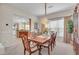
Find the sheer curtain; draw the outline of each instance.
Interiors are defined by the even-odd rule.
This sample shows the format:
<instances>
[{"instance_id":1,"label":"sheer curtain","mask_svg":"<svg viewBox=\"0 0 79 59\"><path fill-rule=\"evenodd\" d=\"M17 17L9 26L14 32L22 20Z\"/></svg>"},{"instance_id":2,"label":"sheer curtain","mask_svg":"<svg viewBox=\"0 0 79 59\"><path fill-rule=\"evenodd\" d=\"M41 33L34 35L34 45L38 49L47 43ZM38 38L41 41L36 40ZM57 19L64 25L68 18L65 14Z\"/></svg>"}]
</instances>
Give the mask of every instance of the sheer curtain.
<instances>
[{"instance_id":1,"label":"sheer curtain","mask_svg":"<svg viewBox=\"0 0 79 59\"><path fill-rule=\"evenodd\" d=\"M64 18L58 18L60 19L55 19L49 20L48 25L49 31L53 31L57 32L57 37L64 37Z\"/></svg>"}]
</instances>

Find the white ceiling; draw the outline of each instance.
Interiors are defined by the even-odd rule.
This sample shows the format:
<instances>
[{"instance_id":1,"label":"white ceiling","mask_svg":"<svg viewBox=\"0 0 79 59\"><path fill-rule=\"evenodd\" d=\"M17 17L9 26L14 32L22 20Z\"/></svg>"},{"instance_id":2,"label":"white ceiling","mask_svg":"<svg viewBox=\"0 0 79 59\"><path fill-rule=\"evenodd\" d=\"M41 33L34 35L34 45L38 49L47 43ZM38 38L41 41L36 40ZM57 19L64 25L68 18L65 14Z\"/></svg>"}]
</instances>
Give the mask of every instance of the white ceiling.
<instances>
[{"instance_id":1,"label":"white ceiling","mask_svg":"<svg viewBox=\"0 0 79 59\"><path fill-rule=\"evenodd\" d=\"M26 12L30 12L31 14L36 16L40 16L45 14L45 4L43 3L16 3L14 4L10 4L10 6L12 6L22 10ZM68 9L70 9L74 7L76 5L73 3L47 3L47 14L53 13L61 11Z\"/></svg>"}]
</instances>

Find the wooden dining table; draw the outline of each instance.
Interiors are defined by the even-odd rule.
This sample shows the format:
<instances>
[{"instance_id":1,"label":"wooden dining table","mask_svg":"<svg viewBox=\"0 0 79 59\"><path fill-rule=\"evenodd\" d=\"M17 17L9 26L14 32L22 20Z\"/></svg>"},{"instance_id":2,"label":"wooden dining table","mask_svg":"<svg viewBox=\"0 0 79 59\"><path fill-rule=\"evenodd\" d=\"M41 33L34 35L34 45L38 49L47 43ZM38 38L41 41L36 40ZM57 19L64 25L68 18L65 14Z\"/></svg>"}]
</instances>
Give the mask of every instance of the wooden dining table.
<instances>
[{"instance_id":1,"label":"wooden dining table","mask_svg":"<svg viewBox=\"0 0 79 59\"><path fill-rule=\"evenodd\" d=\"M33 38L29 37L28 38L29 40L34 42L37 43L38 47L39 45L40 50L39 54L41 55L41 46L45 43L50 41L50 37L41 35L39 36L37 36Z\"/></svg>"}]
</instances>

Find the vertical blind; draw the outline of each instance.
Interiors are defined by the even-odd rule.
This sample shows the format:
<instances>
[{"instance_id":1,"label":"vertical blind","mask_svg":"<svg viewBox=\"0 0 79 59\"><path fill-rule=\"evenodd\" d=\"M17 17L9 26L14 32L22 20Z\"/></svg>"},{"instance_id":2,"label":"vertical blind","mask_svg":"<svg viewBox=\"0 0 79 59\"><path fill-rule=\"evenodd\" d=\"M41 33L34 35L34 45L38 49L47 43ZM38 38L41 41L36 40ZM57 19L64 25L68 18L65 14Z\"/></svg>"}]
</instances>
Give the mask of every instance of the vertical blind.
<instances>
[{"instance_id":1,"label":"vertical blind","mask_svg":"<svg viewBox=\"0 0 79 59\"><path fill-rule=\"evenodd\" d=\"M58 18L60 19L56 19L52 20L54 19L50 20L49 19L48 25L49 31L53 31L57 32L57 36L59 37L63 37L64 35L64 18Z\"/></svg>"}]
</instances>

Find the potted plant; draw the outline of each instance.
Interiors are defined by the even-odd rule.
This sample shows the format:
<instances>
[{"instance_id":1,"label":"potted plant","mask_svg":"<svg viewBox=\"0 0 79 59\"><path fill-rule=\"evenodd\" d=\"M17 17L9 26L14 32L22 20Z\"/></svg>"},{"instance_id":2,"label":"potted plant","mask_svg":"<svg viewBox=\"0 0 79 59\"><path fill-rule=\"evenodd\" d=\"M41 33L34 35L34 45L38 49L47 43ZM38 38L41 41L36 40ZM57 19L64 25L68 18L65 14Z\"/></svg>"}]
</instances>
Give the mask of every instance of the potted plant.
<instances>
[{"instance_id":1,"label":"potted plant","mask_svg":"<svg viewBox=\"0 0 79 59\"><path fill-rule=\"evenodd\" d=\"M69 33L73 33L73 21L71 20L69 20L67 24L67 32Z\"/></svg>"},{"instance_id":2,"label":"potted plant","mask_svg":"<svg viewBox=\"0 0 79 59\"><path fill-rule=\"evenodd\" d=\"M69 36L69 42L72 43L73 36L72 32L73 34L73 21L71 20L69 20L67 24L67 31L69 34L68 38Z\"/></svg>"}]
</instances>

